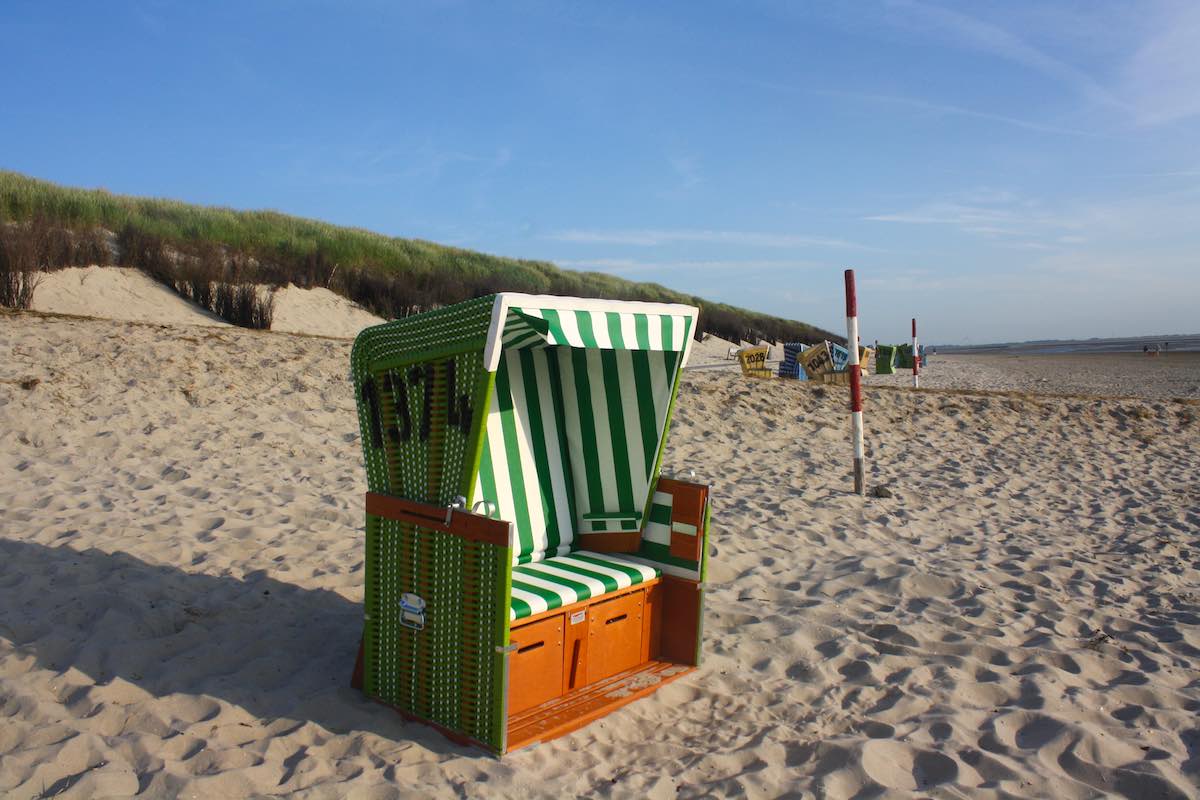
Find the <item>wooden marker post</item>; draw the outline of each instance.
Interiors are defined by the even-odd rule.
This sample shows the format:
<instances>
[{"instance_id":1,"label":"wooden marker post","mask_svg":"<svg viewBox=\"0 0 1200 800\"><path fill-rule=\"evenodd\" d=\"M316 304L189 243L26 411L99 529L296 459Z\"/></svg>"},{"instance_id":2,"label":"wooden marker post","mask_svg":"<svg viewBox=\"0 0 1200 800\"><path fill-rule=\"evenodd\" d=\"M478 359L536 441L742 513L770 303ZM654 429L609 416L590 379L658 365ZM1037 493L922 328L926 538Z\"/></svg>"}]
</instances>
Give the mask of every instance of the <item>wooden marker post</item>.
<instances>
[{"instance_id":1,"label":"wooden marker post","mask_svg":"<svg viewBox=\"0 0 1200 800\"><path fill-rule=\"evenodd\" d=\"M865 495L863 423L861 387L861 371L855 283L853 269L847 269L844 274L845 280L847 328L847 347L849 358L847 369L849 373L851 401L851 424L853 451L854 491L860 495Z\"/></svg>"},{"instance_id":2,"label":"wooden marker post","mask_svg":"<svg viewBox=\"0 0 1200 800\"><path fill-rule=\"evenodd\" d=\"M912 320L912 354L913 384L914 388L919 388L919 368L920 360L918 352L917 323L915 317Z\"/></svg>"}]
</instances>

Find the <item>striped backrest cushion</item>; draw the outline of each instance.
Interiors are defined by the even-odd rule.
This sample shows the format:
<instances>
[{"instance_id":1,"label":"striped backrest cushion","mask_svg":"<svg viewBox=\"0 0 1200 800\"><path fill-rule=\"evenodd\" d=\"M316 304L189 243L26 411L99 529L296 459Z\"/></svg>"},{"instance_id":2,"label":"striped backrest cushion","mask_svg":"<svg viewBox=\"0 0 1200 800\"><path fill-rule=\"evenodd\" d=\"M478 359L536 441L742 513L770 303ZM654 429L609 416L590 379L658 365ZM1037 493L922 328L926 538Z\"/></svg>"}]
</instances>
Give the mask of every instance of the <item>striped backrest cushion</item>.
<instances>
[{"instance_id":1,"label":"striped backrest cushion","mask_svg":"<svg viewBox=\"0 0 1200 800\"><path fill-rule=\"evenodd\" d=\"M603 530L614 524L621 530L639 531L663 435L680 353L668 351L608 350L547 346L504 351L497 369L475 497L495 502L499 518L513 521L517 532L513 563L522 564L564 554L577 546L576 532ZM615 523L585 516L619 513L629 516Z\"/></svg>"},{"instance_id":2,"label":"striped backrest cushion","mask_svg":"<svg viewBox=\"0 0 1200 800\"><path fill-rule=\"evenodd\" d=\"M514 522L515 531L514 563L525 563L567 553L573 540L577 512L569 459L565 455L564 387L558 361L547 348L506 351L501 357L486 421L486 434L474 498L494 501L498 518Z\"/></svg>"},{"instance_id":3,"label":"striped backrest cushion","mask_svg":"<svg viewBox=\"0 0 1200 800\"><path fill-rule=\"evenodd\" d=\"M565 386L566 447L575 484L580 530L603 531L611 524L602 520L584 521L582 515L622 512L632 515L619 523L620 530L639 531L664 430L675 377L679 353L639 351L555 348Z\"/></svg>"},{"instance_id":4,"label":"striped backrest cushion","mask_svg":"<svg viewBox=\"0 0 1200 800\"><path fill-rule=\"evenodd\" d=\"M505 314L495 375L495 385L487 415L484 446L473 498L493 501L499 517L515 523L514 564L531 563L579 548L576 533L641 529L679 367L691 335L695 315L670 309L642 311L606 308L589 310L555 307L511 306Z\"/></svg>"}]
</instances>

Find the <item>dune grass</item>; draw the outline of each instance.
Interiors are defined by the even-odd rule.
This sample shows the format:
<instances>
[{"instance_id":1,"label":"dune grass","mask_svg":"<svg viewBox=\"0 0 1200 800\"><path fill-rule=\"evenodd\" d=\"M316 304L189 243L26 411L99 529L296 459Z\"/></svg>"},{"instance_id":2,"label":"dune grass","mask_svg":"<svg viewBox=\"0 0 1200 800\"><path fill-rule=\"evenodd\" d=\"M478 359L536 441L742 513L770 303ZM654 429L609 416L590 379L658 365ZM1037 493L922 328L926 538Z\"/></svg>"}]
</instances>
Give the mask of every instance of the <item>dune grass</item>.
<instances>
[{"instance_id":1,"label":"dune grass","mask_svg":"<svg viewBox=\"0 0 1200 800\"><path fill-rule=\"evenodd\" d=\"M217 251L224 266L208 274L211 279L236 284L252 281L274 285L327 286L382 316L393 318L499 291L507 291L692 304L701 308L699 330L728 339L806 341L842 338L807 324L708 301L652 283L633 282L604 273L563 270L548 262L500 257L414 239L405 239L269 211L246 211L195 205L172 200L116 195L102 189L69 188L9 171L0 171L0 225L15 223L69 231L86 238L102 228L117 234L121 264L139 267L178 289L181 263L188 263L186 280L195 280L196 263L215 264L212 254ZM6 259L0 245L0 267Z\"/></svg>"}]
</instances>

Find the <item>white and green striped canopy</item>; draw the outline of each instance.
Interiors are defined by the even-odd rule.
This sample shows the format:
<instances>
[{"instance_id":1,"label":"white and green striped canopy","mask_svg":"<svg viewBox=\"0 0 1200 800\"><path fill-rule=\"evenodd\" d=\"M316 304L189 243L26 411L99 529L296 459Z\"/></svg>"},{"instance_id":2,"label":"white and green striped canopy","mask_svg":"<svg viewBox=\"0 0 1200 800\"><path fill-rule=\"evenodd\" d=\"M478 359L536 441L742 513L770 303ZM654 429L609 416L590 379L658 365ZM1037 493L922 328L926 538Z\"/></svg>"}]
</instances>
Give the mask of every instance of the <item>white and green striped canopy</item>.
<instances>
[{"instance_id":1,"label":"white and green striped canopy","mask_svg":"<svg viewBox=\"0 0 1200 800\"><path fill-rule=\"evenodd\" d=\"M676 311L654 314L632 310L566 310L524 306L508 308L502 339L504 350L557 345L589 349L663 351L681 352L686 349L687 338L693 328L694 316ZM622 302L622 306L643 305ZM689 308L678 306L673 309Z\"/></svg>"},{"instance_id":2,"label":"white and green striped canopy","mask_svg":"<svg viewBox=\"0 0 1200 800\"><path fill-rule=\"evenodd\" d=\"M515 522L515 563L531 563L579 549L577 533L640 530L647 509L673 393L693 335L697 310L688 306L503 294L497 296L484 357L487 368L495 373L495 386L487 413L485 441L472 501L492 501L499 518Z\"/></svg>"}]
</instances>

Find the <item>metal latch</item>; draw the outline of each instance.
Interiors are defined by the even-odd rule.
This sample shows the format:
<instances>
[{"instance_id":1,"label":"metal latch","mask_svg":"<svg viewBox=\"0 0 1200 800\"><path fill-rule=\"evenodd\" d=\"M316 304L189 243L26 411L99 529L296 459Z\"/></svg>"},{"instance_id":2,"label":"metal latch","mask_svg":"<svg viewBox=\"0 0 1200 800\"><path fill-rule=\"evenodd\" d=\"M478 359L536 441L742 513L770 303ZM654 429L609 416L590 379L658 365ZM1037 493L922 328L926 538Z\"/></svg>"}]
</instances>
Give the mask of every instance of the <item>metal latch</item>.
<instances>
[{"instance_id":1,"label":"metal latch","mask_svg":"<svg viewBox=\"0 0 1200 800\"><path fill-rule=\"evenodd\" d=\"M452 502L447 507L446 512L445 523L448 527L450 525L453 512L456 509L465 509L466 505L466 498L460 495L454 497Z\"/></svg>"}]
</instances>

